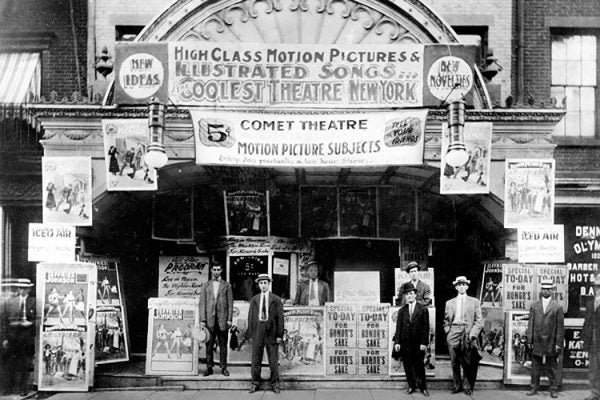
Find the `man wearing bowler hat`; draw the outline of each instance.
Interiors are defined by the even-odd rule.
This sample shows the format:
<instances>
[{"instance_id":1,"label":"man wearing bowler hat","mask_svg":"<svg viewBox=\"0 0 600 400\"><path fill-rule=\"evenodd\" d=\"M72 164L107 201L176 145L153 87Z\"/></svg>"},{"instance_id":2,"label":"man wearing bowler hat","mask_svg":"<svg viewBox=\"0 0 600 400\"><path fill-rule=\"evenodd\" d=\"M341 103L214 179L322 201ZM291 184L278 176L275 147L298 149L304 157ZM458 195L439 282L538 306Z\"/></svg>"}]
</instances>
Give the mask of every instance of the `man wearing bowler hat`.
<instances>
[{"instance_id":1,"label":"man wearing bowler hat","mask_svg":"<svg viewBox=\"0 0 600 400\"><path fill-rule=\"evenodd\" d=\"M588 352L589 361L588 372L591 394L583 400L600 400L600 273L595 273L593 286L594 290L594 298L588 301L586 305L586 313L582 333L584 349Z\"/></svg>"},{"instance_id":2,"label":"man wearing bowler hat","mask_svg":"<svg viewBox=\"0 0 600 400\"><path fill-rule=\"evenodd\" d=\"M319 271L319 263L315 260L310 260L307 264L307 272L310 279L306 282L300 282L293 305L314 306L321 306L328 302L332 301L329 285L325 282L318 279Z\"/></svg>"},{"instance_id":3,"label":"man wearing bowler hat","mask_svg":"<svg viewBox=\"0 0 600 400\"><path fill-rule=\"evenodd\" d=\"M451 363L453 375L453 388L450 394L454 394L464 391L468 395L472 394L474 383L467 379L468 372L465 365L462 361L467 348L473 347L478 348L478 336L483 327L482 320L482 315L479 300L466 294L470 281L464 276L459 276L452 282L457 292L456 297L447 301L445 306L444 327ZM462 375L461 372L461 365L462 363Z\"/></svg>"},{"instance_id":4,"label":"man wearing bowler hat","mask_svg":"<svg viewBox=\"0 0 600 400\"><path fill-rule=\"evenodd\" d=\"M270 292L269 287L272 280L268 274L259 274L255 281L258 283L261 293L255 296L250 300L249 307L248 322L249 326L246 332L246 338L252 339L251 372L251 377L252 381L251 386L250 393L254 393L258 390L261 379L261 366L264 350L266 348L270 371L270 384L271 388L274 393L279 393L278 346L282 343L283 337L284 324L283 305L280 297Z\"/></svg>"},{"instance_id":5,"label":"man wearing bowler hat","mask_svg":"<svg viewBox=\"0 0 600 400\"><path fill-rule=\"evenodd\" d=\"M558 398L558 383L557 378L562 367L558 365L557 358L562 351L564 338L564 312L562 307L552 296L554 285L552 280L544 278L541 282L541 299L531 304L527 329L528 346L531 350L532 365L531 372L531 390L525 394L532 396L538 394L541 371L544 370L549 379L550 385L550 393L552 398Z\"/></svg>"},{"instance_id":6,"label":"man wearing bowler hat","mask_svg":"<svg viewBox=\"0 0 600 400\"><path fill-rule=\"evenodd\" d=\"M412 394L418 387L425 397L429 396L426 386L424 359L426 350L429 343L429 320L428 311L426 307L416 301L417 289L409 282L404 285L404 294L408 302L399 310L398 314L394 339L394 349L399 353L402 360L408 384L407 394Z\"/></svg>"},{"instance_id":7,"label":"man wearing bowler hat","mask_svg":"<svg viewBox=\"0 0 600 400\"><path fill-rule=\"evenodd\" d=\"M427 307L427 306L431 305L432 300L431 297L431 290L428 284L419 279L418 273L422 268L417 262L413 261L407 265L406 271L409 275L410 281L403 284L400 289L401 301L400 306L406 305L406 294L405 287L409 284L417 289L416 296L416 301L421 304Z\"/></svg>"}]
</instances>

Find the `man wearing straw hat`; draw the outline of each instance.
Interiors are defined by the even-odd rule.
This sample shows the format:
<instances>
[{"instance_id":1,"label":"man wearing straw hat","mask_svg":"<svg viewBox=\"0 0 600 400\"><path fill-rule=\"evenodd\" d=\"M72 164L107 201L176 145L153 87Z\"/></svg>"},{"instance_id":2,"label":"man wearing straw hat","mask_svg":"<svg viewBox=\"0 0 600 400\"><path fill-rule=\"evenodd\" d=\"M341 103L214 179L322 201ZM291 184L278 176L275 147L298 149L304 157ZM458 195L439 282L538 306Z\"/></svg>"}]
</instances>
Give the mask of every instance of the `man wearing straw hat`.
<instances>
[{"instance_id":1,"label":"man wearing straw hat","mask_svg":"<svg viewBox=\"0 0 600 400\"><path fill-rule=\"evenodd\" d=\"M593 285L595 297L586 304L586 313L582 333L584 349L588 352L589 362L588 373L590 384L591 394L583 400L600 400L600 273L594 274L594 281Z\"/></svg>"},{"instance_id":2,"label":"man wearing straw hat","mask_svg":"<svg viewBox=\"0 0 600 400\"><path fill-rule=\"evenodd\" d=\"M532 363L531 376L531 390L525 394L532 396L538 393L541 372L543 368L550 381L550 393L552 398L558 398L558 383L557 378L562 367L558 365L557 359L563 348L564 334L564 312L562 306L552 298L554 285L552 280L544 278L541 282L541 299L533 303L530 307L527 331L528 345L531 350Z\"/></svg>"},{"instance_id":3,"label":"man wearing straw hat","mask_svg":"<svg viewBox=\"0 0 600 400\"><path fill-rule=\"evenodd\" d=\"M459 276L452 282L458 294L456 297L447 301L445 306L444 329L451 361L453 376L453 388L450 394L454 394L464 391L468 395L472 394L474 383L467 379L468 372L465 367L461 362L464 358L465 349L472 347L478 348L478 335L483 327L481 310L479 300L466 294L470 281L464 276ZM461 375L461 363L463 371Z\"/></svg>"},{"instance_id":4,"label":"man wearing straw hat","mask_svg":"<svg viewBox=\"0 0 600 400\"><path fill-rule=\"evenodd\" d=\"M7 380L5 390L9 392L12 388L22 395L26 395L29 391L29 368L32 362L34 354L35 326L35 316L36 310L35 297L28 295L33 285L29 279L10 279L1 286L8 286L12 289L16 289L16 295L8 299L1 314L3 320L0 324L0 341L2 349L6 356L6 366L1 367L7 371Z\"/></svg>"},{"instance_id":5,"label":"man wearing straw hat","mask_svg":"<svg viewBox=\"0 0 600 400\"><path fill-rule=\"evenodd\" d=\"M272 280L268 274L259 274L255 281L259 286L261 293L253 297L249 302L248 328L244 336L252 340L251 371L252 385L249 393L253 393L258 390L261 379L261 367L264 350L266 348L270 371L270 384L271 388L274 393L279 393L278 346L282 343L284 326L283 304L280 297L274 294L269 292L269 287Z\"/></svg>"}]
</instances>

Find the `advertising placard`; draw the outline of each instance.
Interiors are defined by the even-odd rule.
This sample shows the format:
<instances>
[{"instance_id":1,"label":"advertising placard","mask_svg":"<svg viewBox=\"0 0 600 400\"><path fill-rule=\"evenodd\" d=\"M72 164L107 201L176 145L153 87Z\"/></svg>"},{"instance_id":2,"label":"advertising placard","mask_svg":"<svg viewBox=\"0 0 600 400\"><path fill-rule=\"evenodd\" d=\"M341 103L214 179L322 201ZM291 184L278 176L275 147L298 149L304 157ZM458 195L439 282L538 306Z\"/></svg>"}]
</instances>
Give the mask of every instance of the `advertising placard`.
<instances>
[{"instance_id":1,"label":"advertising placard","mask_svg":"<svg viewBox=\"0 0 600 400\"><path fill-rule=\"evenodd\" d=\"M202 283L209 279L209 258L206 256L159 256L158 297L178 297L182 298L189 297L195 298L200 295Z\"/></svg>"},{"instance_id":2,"label":"advertising placard","mask_svg":"<svg viewBox=\"0 0 600 400\"><path fill-rule=\"evenodd\" d=\"M484 364L496 366L503 366L505 351L504 313L504 311L499 305L492 307L486 306L481 308L483 321L482 340L482 344L480 353L482 357L481 364Z\"/></svg>"},{"instance_id":3,"label":"advertising placard","mask_svg":"<svg viewBox=\"0 0 600 400\"><path fill-rule=\"evenodd\" d=\"M582 331L583 325L583 319L567 318L564 321L564 326L565 330L564 334L565 346L563 350L563 368L587 370L589 366L589 356L588 351L585 351L583 345Z\"/></svg>"},{"instance_id":4,"label":"advertising placard","mask_svg":"<svg viewBox=\"0 0 600 400\"><path fill-rule=\"evenodd\" d=\"M481 291L480 292L480 301L481 307L502 307L503 277L503 270L504 264L500 263L485 263L484 268ZM502 327L503 325L503 318L502 320Z\"/></svg>"},{"instance_id":5,"label":"advertising placard","mask_svg":"<svg viewBox=\"0 0 600 400\"><path fill-rule=\"evenodd\" d=\"M342 303L380 303L380 290L379 271L334 271L334 280L335 284L334 295L334 301Z\"/></svg>"},{"instance_id":6,"label":"advertising placard","mask_svg":"<svg viewBox=\"0 0 600 400\"><path fill-rule=\"evenodd\" d=\"M545 227L522 227L518 228L518 261L521 263L563 263L565 260L564 244L565 246L564 225L553 225Z\"/></svg>"},{"instance_id":7,"label":"advertising placard","mask_svg":"<svg viewBox=\"0 0 600 400\"><path fill-rule=\"evenodd\" d=\"M148 298L148 329L145 374L150 375L198 375L198 347L192 335L193 328L199 324L198 300L191 298Z\"/></svg>"},{"instance_id":8,"label":"advertising placard","mask_svg":"<svg viewBox=\"0 0 600 400\"><path fill-rule=\"evenodd\" d=\"M553 225L554 221L555 173L555 159L507 159L505 163L505 167L504 228L510 228L527 227L547 225Z\"/></svg>"},{"instance_id":9,"label":"advertising placard","mask_svg":"<svg viewBox=\"0 0 600 400\"><path fill-rule=\"evenodd\" d=\"M389 304L358 304L357 309L358 350L358 375L389 375L389 324L388 320L389 316Z\"/></svg>"},{"instance_id":10,"label":"advertising placard","mask_svg":"<svg viewBox=\"0 0 600 400\"><path fill-rule=\"evenodd\" d=\"M411 279L409 275L404 268L394 268L395 280L395 289L396 297L398 300L396 305L403 305L405 300L404 294L401 291L402 285L410 281ZM429 286L430 292L429 298L430 300L428 305L434 304L434 268L429 268L425 270L421 270L417 272L417 278L424 283Z\"/></svg>"},{"instance_id":11,"label":"advertising placard","mask_svg":"<svg viewBox=\"0 0 600 400\"><path fill-rule=\"evenodd\" d=\"M64 262L75 261L76 230L74 226L68 226L48 225L33 223L29 223L28 251L28 261Z\"/></svg>"},{"instance_id":12,"label":"advertising placard","mask_svg":"<svg viewBox=\"0 0 600 400\"><path fill-rule=\"evenodd\" d=\"M526 345L527 341L526 335L529 316L529 311L506 311L505 330L506 334L505 347L504 372L504 384L529 384L531 377L531 355L529 350Z\"/></svg>"},{"instance_id":13,"label":"advertising placard","mask_svg":"<svg viewBox=\"0 0 600 400\"><path fill-rule=\"evenodd\" d=\"M517 264L504 264L502 294L504 310L529 310L531 303L536 300L537 286L534 279L535 275L535 271L534 266Z\"/></svg>"},{"instance_id":14,"label":"advertising placard","mask_svg":"<svg viewBox=\"0 0 600 400\"><path fill-rule=\"evenodd\" d=\"M357 304L350 304L326 303L326 325L327 329L326 338L326 352L327 356L326 369L327 375L356 375L358 370L358 335Z\"/></svg>"},{"instance_id":15,"label":"advertising placard","mask_svg":"<svg viewBox=\"0 0 600 400\"><path fill-rule=\"evenodd\" d=\"M280 346L280 357L279 362L281 374L298 375L325 375L326 355L325 307L289 307L284 308L285 321L284 326L283 342Z\"/></svg>"},{"instance_id":16,"label":"advertising placard","mask_svg":"<svg viewBox=\"0 0 600 400\"><path fill-rule=\"evenodd\" d=\"M365 114L329 113L325 114L271 113L246 113L212 110L190 110L194 125L196 141L196 164L274 167L348 167L386 165L421 165L423 161L424 137L427 110L418 110L387 112L372 112Z\"/></svg>"},{"instance_id":17,"label":"advertising placard","mask_svg":"<svg viewBox=\"0 0 600 400\"><path fill-rule=\"evenodd\" d=\"M471 122L464 125L464 142L468 155L468 159L464 165L457 167L453 167L445 163L445 157L448 147L450 134L446 123L442 128L442 165L440 177L440 194L485 194L489 192L491 156L492 123L488 122Z\"/></svg>"},{"instance_id":18,"label":"advertising placard","mask_svg":"<svg viewBox=\"0 0 600 400\"><path fill-rule=\"evenodd\" d=\"M255 236L269 236L268 218L268 192L244 191L238 191L225 193L226 207L227 234L232 235Z\"/></svg>"},{"instance_id":19,"label":"advertising placard","mask_svg":"<svg viewBox=\"0 0 600 400\"><path fill-rule=\"evenodd\" d=\"M138 191L157 190L157 178L156 171L148 166L144 160L148 138L148 121L144 119L108 119L102 120L107 188L108 191Z\"/></svg>"},{"instance_id":20,"label":"advertising placard","mask_svg":"<svg viewBox=\"0 0 600 400\"><path fill-rule=\"evenodd\" d=\"M92 226L92 198L91 157L42 157L42 185L44 189L43 206L43 218L44 224L59 224L81 226Z\"/></svg>"}]
</instances>

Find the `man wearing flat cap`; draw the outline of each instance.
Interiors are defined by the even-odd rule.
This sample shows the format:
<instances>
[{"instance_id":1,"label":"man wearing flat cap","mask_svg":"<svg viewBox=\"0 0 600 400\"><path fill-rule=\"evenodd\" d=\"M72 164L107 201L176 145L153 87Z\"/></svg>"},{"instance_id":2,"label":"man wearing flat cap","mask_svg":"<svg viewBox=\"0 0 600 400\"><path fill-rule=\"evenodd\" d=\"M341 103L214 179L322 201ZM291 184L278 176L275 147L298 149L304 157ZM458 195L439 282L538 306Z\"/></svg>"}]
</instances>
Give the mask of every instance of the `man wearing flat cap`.
<instances>
[{"instance_id":1,"label":"man wearing flat cap","mask_svg":"<svg viewBox=\"0 0 600 400\"><path fill-rule=\"evenodd\" d=\"M407 266L406 271L409 275L410 281L403 284L400 289L401 301L400 306L404 306L406 303L405 287L409 284L417 290L416 295L416 301L421 304L425 306L430 306L432 301L431 296L431 290L428 284L419 279L418 274L422 267L416 262L412 261Z\"/></svg>"},{"instance_id":2,"label":"man wearing flat cap","mask_svg":"<svg viewBox=\"0 0 600 400\"><path fill-rule=\"evenodd\" d=\"M394 348L400 355L402 359L408 385L407 394L412 394L418 387L425 397L429 396L426 386L424 359L426 350L429 343L429 320L428 311L426 307L416 301L417 289L409 282L404 285L404 295L407 300L406 304L399 310L396 324L396 328L394 338Z\"/></svg>"},{"instance_id":3,"label":"man wearing flat cap","mask_svg":"<svg viewBox=\"0 0 600 400\"><path fill-rule=\"evenodd\" d=\"M531 350L532 365L531 372L531 390L525 394L532 396L538 393L541 373L544 369L550 383L550 393L552 398L558 398L558 382L557 378L561 372L562 366L558 366L557 358L562 351L564 338L564 312L561 304L552 298L554 287L553 280L544 278L541 282L541 299L531 304L527 329L527 345Z\"/></svg>"},{"instance_id":4,"label":"man wearing flat cap","mask_svg":"<svg viewBox=\"0 0 600 400\"><path fill-rule=\"evenodd\" d=\"M306 282L300 282L294 301L294 305L313 306L321 306L328 302L332 301L329 285L325 282L318 279L319 271L319 266L318 262L314 260L310 260L307 264L307 272L310 279Z\"/></svg>"},{"instance_id":5,"label":"man wearing flat cap","mask_svg":"<svg viewBox=\"0 0 600 400\"><path fill-rule=\"evenodd\" d=\"M474 383L467 379L467 374L466 365L462 364L462 375L461 372L461 360L464 359L464 353L466 349L474 347L478 350L478 337L483 327L481 310L479 300L466 294L470 281L464 276L459 276L452 282L458 294L456 297L447 301L445 307L444 326L444 330L447 336L446 339L450 357L453 375L453 387L450 394L454 394L464 391L468 395L472 394Z\"/></svg>"},{"instance_id":6,"label":"man wearing flat cap","mask_svg":"<svg viewBox=\"0 0 600 400\"><path fill-rule=\"evenodd\" d=\"M272 280L268 274L259 274L255 281L259 285L260 293L252 298L249 303L248 328L245 334L247 338L252 339L251 372L251 377L252 381L251 386L250 393L254 393L258 390L261 379L261 367L264 350L266 348L270 371L270 384L271 388L274 393L279 393L278 346L282 343L283 337L284 324L283 305L280 297L270 292L269 287Z\"/></svg>"},{"instance_id":7,"label":"man wearing flat cap","mask_svg":"<svg viewBox=\"0 0 600 400\"><path fill-rule=\"evenodd\" d=\"M594 298L589 301L586 305L586 311L582 334L584 350L588 352L589 361L588 372L591 394L583 400L600 400L600 273L594 274L594 281L593 285L594 291Z\"/></svg>"}]
</instances>

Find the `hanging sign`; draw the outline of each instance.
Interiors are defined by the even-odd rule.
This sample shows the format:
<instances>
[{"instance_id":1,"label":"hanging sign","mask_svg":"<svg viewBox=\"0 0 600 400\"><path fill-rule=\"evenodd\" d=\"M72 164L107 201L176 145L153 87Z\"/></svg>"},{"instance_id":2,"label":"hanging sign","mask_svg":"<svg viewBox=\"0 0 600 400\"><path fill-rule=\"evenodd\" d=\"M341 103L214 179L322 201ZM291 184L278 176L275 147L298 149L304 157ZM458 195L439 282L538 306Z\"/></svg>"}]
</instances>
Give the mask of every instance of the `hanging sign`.
<instances>
[{"instance_id":1,"label":"hanging sign","mask_svg":"<svg viewBox=\"0 0 600 400\"><path fill-rule=\"evenodd\" d=\"M75 256L76 233L74 226L43 225L44 224L29 223L28 254L28 261L43 261L52 262L75 261Z\"/></svg>"},{"instance_id":2,"label":"hanging sign","mask_svg":"<svg viewBox=\"0 0 600 400\"><path fill-rule=\"evenodd\" d=\"M549 263L556 262L561 263L565 261L564 242L564 225L551 225L553 226L535 228L531 227L520 227L518 230L518 261L521 263Z\"/></svg>"},{"instance_id":3,"label":"hanging sign","mask_svg":"<svg viewBox=\"0 0 600 400\"><path fill-rule=\"evenodd\" d=\"M198 297L201 292L201 287L202 283L208 280L208 270L209 260L207 256L159 256L158 297Z\"/></svg>"},{"instance_id":4,"label":"hanging sign","mask_svg":"<svg viewBox=\"0 0 600 400\"><path fill-rule=\"evenodd\" d=\"M427 110L416 110L397 112L359 114L337 113L318 114L266 113L237 113L209 110L190 110L193 121L196 138L196 164L274 167L348 167L382 165L421 165L423 161L424 138Z\"/></svg>"}]
</instances>

